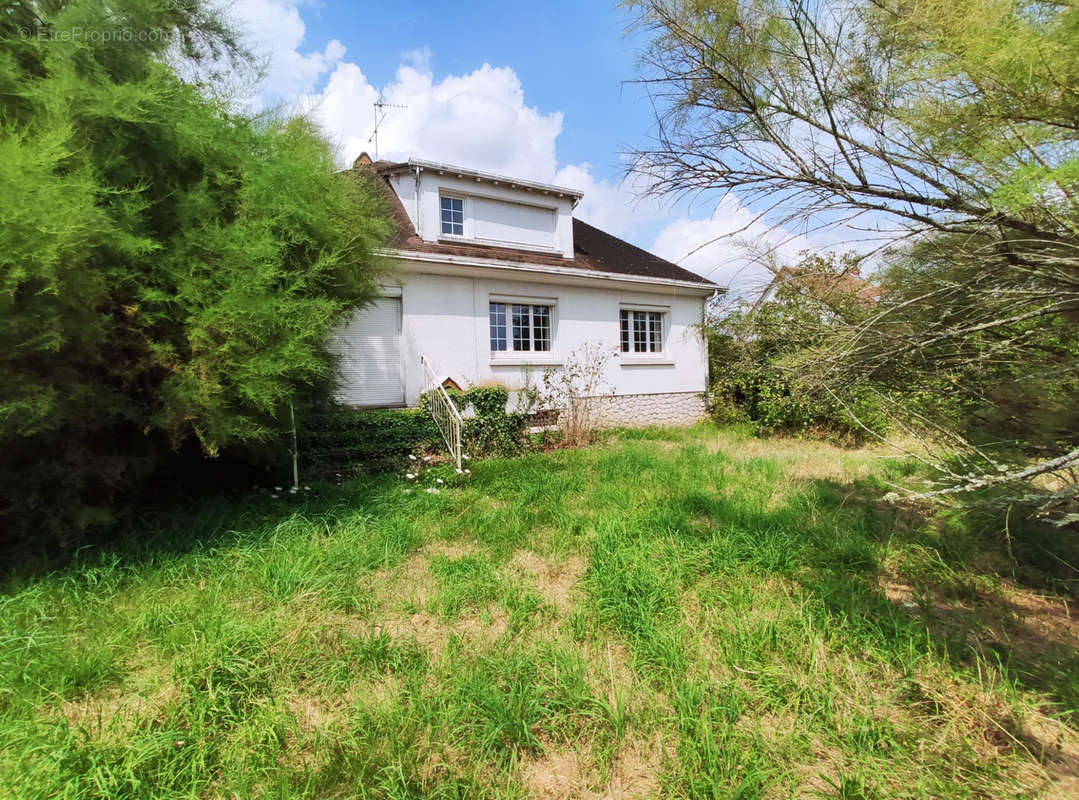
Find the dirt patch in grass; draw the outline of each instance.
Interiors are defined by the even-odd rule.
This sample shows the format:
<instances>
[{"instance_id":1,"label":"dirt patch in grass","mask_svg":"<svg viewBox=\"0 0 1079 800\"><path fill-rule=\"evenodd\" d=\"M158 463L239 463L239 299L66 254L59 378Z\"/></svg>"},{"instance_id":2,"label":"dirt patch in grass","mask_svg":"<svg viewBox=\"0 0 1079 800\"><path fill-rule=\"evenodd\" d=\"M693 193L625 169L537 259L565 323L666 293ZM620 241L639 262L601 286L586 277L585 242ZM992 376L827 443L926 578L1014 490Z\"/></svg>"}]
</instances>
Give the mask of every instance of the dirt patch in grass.
<instances>
[{"instance_id":1,"label":"dirt patch in grass","mask_svg":"<svg viewBox=\"0 0 1079 800\"><path fill-rule=\"evenodd\" d=\"M972 644L980 649L994 645L1000 645L1030 653L1043 653L1054 647L1079 651L1079 619L1066 599L1041 595L1005 580L990 590L975 591L960 600L934 587L922 590L893 576L886 576L879 583L888 600L911 614L926 613L931 628L939 628L941 633L960 627L969 632L973 639Z\"/></svg>"},{"instance_id":2,"label":"dirt patch in grass","mask_svg":"<svg viewBox=\"0 0 1079 800\"><path fill-rule=\"evenodd\" d=\"M989 689L962 683L939 665L922 667L911 682L906 694L909 707L940 731L940 742L950 739L969 744L983 764L994 760L1023 788L1046 797L1079 797L1079 733L1039 710L1028 707L1019 719L1014 709Z\"/></svg>"},{"instance_id":3,"label":"dirt patch in grass","mask_svg":"<svg viewBox=\"0 0 1079 800\"><path fill-rule=\"evenodd\" d=\"M657 795L665 750L662 739L656 736L651 739L631 738L624 741L615 754L609 771L605 776L587 746L582 746L577 749L548 745L540 756L525 758L521 765L521 780L531 796L540 800L584 800L645 798Z\"/></svg>"},{"instance_id":4,"label":"dirt patch in grass","mask_svg":"<svg viewBox=\"0 0 1079 800\"><path fill-rule=\"evenodd\" d=\"M419 646L429 653L437 655L445 651L452 637L456 637L465 641L471 646L480 649L485 649L491 646L507 632L509 625L509 616L502 609L491 609L489 613L467 616L457 620L449 621L425 612L417 612L409 615L401 614L389 614L377 621L374 626L375 632L384 632L394 639L414 639Z\"/></svg>"},{"instance_id":5,"label":"dirt patch in grass","mask_svg":"<svg viewBox=\"0 0 1079 800\"><path fill-rule=\"evenodd\" d=\"M492 605L456 620L447 620L428 611L429 602L438 590L438 582L430 568L431 559L439 557L455 560L482 552L474 541L464 539L435 541L422 547L397 567L374 571L364 581L374 601L375 610L362 625L376 633L384 632L393 639L413 639L429 654L442 654L453 636L466 640L475 647L486 648L496 641L508 630L509 620L504 610Z\"/></svg>"},{"instance_id":6,"label":"dirt patch in grass","mask_svg":"<svg viewBox=\"0 0 1079 800\"><path fill-rule=\"evenodd\" d=\"M1009 604L1021 623L1013 633L1018 645L1029 645L1046 641L1079 648L1079 618L1073 615L1074 610L1066 599L1043 596L1006 582L1003 587L1004 600Z\"/></svg>"},{"instance_id":7,"label":"dirt patch in grass","mask_svg":"<svg viewBox=\"0 0 1079 800\"><path fill-rule=\"evenodd\" d=\"M397 567L378 569L364 578L364 585L380 610L398 608L403 602L415 608L423 608L427 603L431 589L437 584L430 570L431 558L442 557L454 560L481 552L476 543L466 539L435 541L423 546Z\"/></svg>"},{"instance_id":8,"label":"dirt patch in grass","mask_svg":"<svg viewBox=\"0 0 1079 800\"><path fill-rule=\"evenodd\" d=\"M180 699L180 691L172 684L148 690L115 687L101 693L81 697L64 703L60 708L60 713L73 729L83 730L96 736L111 734L119 738L124 738L145 722L162 719L167 710Z\"/></svg>"},{"instance_id":9,"label":"dirt patch in grass","mask_svg":"<svg viewBox=\"0 0 1079 800\"><path fill-rule=\"evenodd\" d=\"M521 766L521 776L523 784L531 796L545 800L561 800L584 797L588 790L589 776L591 769L588 756L575 750L546 748L541 756L525 758Z\"/></svg>"},{"instance_id":10,"label":"dirt patch in grass","mask_svg":"<svg viewBox=\"0 0 1079 800\"><path fill-rule=\"evenodd\" d=\"M773 459L782 466L785 476L791 478L812 479L828 479L848 481L866 478L872 473L875 461L882 456L894 455L894 451L883 447L847 449L817 441L807 441L777 437L764 439L752 438L733 440L721 435L706 444L706 450L711 453L721 452L735 462L742 462L756 459Z\"/></svg>"},{"instance_id":11,"label":"dirt patch in grass","mask_svg":"<svg viewBox=\"0 0 1079 800\"><path fill-rule=\"evenodd\" d=\"M1012 726L1011 734L1022 744L1023 748L1036 757L1045 769L1050 779L1044 798L1079 798L1079 738L1074 731L1043 715L1027 717Z\"/></svg>"},{"instance_id":12,"label":"dirt patch in grass","mask_svg":"<svg viewBox=\"0 0 1079 800\"><path fill-rule=\"evenodd\" d=\"M579 555L573 554L552 559L546 559L529 550L517 550L509 562L509 567L519 576L523 578L550 604L563 615L569 613L575 605L578 585L587 568L587 561Z\"/></svg>"},{"instance_id":13,"label":"dirt patch in grass","mask_svg":"<svg viewBox=\"0 0 1079 800\"><path fill-rule=\"evenodd\" d=\"M163 720L170 709L181 701L181 692L175 684L162 678L170 673L171 665L156 660L141 650L127 662L130 671L121 685L113 686L88 694L83 694L51 708L53 713L66 719L71 728L85 731L95 736L106 734L124 739L146 723Z\"/></svg>"},{"instance_id":14,"label":"dirt patch in grass","mask_svg":"<svg viewBox=\"0 0 1079 800\"><path fill-rule=\"evenodd\" d=\"M426 545L417 552L415 558L424 558L429 559L435 556L443 556L450 559L457 559L479 553L480 549L475 542L463 539L439 540Z\"/></svg>"},{"instance_id":15,"label":"dirt patch in grass","mask_svg":"<svg viewBox=\"0 0 1079 800\"><path fill-rule=\"evenodd\" d=\"M324 696L297 692L286 697L285 706L296 721L300 729L305 732L311 732L329 727L339 722L342 717L342 708L329 703Z\"/></svg>"}]
</instances>

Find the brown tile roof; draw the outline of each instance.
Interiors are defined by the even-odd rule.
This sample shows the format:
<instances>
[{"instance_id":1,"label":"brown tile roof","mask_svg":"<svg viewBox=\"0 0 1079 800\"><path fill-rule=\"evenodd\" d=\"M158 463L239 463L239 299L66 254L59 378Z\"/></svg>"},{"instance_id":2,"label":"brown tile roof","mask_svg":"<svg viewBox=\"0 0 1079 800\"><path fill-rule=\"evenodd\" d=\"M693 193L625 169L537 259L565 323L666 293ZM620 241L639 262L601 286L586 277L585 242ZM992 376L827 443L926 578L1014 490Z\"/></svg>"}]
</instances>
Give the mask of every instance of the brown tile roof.
<instances>
[{"instance_id":1,"label":"brown tile roof","mask_svg":"<svg viewBox=\"0 0 1079 800\"><path fill-rule=\"evenodd\" d=\"M568 259L556 253L547 253L481 244L436 242L424 241L417 233L401 201L386 179L382 178L379 182L386 190L386 198L397 225L397 234L389 244L396 249L433 254L494 259L521 263L605 272L614 274L698 283L705 287L714 285L711 281L579 220L573 218L574 258ZM380 173L400 167L398 162L378 161L368 165L357 161L353 169L375 171Z\"/></svg>"},{"instance_id":2,"label":"brown tile roof","mask_svg":"<svg viewBox=\"0 0 1079 800\"><path fill-rule=\"evenodd\" d=\"M582 262L588 268L611 273L669 279L713 285L709 280L575 218L573 218L574 261Z\"/></svg>"},{"instance_id":3,"label":"brown tile roof","mask_svg":"<svg viewBox=\"0 0 1079 800\"><path fill-rule=\"evenodd\" d=\"M755 309L775 290L785 284L798 286L819 299L829 301L849 297L854 298L860 305L871 306L883 295L883 289L864 278L854 269L838 273L785 266L774 272L774 277L753 305Z\"/></svg>"}]
</instances>

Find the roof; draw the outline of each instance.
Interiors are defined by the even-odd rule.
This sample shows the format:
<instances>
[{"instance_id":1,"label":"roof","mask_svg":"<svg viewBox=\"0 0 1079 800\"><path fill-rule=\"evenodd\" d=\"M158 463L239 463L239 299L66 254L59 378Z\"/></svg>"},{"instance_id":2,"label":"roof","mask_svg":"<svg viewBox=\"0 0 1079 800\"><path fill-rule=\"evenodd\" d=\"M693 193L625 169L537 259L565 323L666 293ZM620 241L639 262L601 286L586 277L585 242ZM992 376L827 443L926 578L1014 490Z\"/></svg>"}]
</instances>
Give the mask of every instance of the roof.
<instances>
[{"instance_id":1,"label":"roof","mask_svg":"<svg viewBox=\"0 0 1079 800\"><path fill-rule=\"evenodd\" d=\"M614 275L641 277L664 281L675 281L699 284L702 288L711 287L720 288L713 282L575 218L573 222L574 256L571 260L559 254L475 243L425 241L419 236L400 199L385 178L411 162L390 162L382 161L366 164L358 160L353 170L374 170L382 176L381 184L385 189L387 202L397 225L397 232L389 245L398 250L438 255L478 258L542 266L577 269Z\"/></svg>"},{"instance_id":2,"label":"roof","mask_svg":"<svg viewBox=\"0 0 1079 800\"><path fill-rule=\"evenodd\" d=\"M853 269L838 273L785 266L774 272L773 278L753 305L753 309L766 302L781 285L790 284L800 286L814 296L822 300L831 300L847 297L854 298L859 304L870 306L882 296L883 291L881 287L870 282Z\"/></svg>"},{"instance_id":3,"label":"roof","mask_svg":"<svg viewBox=\"0 0 1079 800\"><path fill-rule=\"evenodd\" d=\"M523 188L544 193L570 197L576 202L584 195L579 190L525 179L514 178L453 165L412 158L405 162L393 162L381 161L373 163L376 170L383 174L391 174L402 171L427 170L458 177L464 177L500 185L504 184L511 188Z\"/></svg>"}]
</instances>

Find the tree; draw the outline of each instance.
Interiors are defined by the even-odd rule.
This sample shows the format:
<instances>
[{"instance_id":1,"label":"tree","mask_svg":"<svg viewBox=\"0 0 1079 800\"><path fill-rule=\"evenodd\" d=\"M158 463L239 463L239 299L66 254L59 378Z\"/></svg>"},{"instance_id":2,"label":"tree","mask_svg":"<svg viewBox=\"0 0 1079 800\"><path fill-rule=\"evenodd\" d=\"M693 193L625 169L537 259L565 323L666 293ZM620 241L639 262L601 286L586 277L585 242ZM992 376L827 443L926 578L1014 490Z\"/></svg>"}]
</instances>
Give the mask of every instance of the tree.
<instances>
[{"instance_id":1,"label":"tree","mask_svg":"<svg viewBox=\"0 0 1079 800\"><path fill-rule=\"evenodd\" d=\"M795 268L778 269L768 291L753 304L741 298L706 318L704 329L708 345L711 381L708 394L713 414L720 421L753 423L759 433L806 434L856 443L884 432L885 426L874 399L858 386L851 392L847 404L803 385L799 377L808 353L816 353L828 340L833 326L854 323L873 312L876 292L858 276L854 258L805 254Z\"/></svg>"},{"instance_id":2,"label":"tree","mask_svg":"<svg viewBox=\"0 0 1079 800\"><path fill-rule=\"evenodd\" d=\"M376 194L356 178L335 173L331 150L308 121L245 117L219 97L215 78L188 84L177 72L213 74L223 65L249 63L235 36L204 0L72 0L8 4L0 18L0 391L0 524L14 532L9 544L74 542L81 531L112 519L120 492L131 496L169 453L194 446L210 457L230 449L249 449L273 440L290 399L332 379L334 365L325 345L331 327L375 292L375 249L389 232L389 221Z\"/></svg>"},{"instance_id":3,"label":"tree","mask_svg":"<svg viewBox=\"0 0 1079 800\"><path fill-rule=\"evenodd\" d=\"M1061 0L945 0L910 3L903 0L643 0L634 4L653 39L643 66L659 107L657 145L637 153L635 168L649 178L652 192L732 190L769 208L775 221L809 220L844 221L886 231L890 239L884 294L875 313L857 322L832 324L827 341L796 366L800 382L837 397L868 385L902 402L893 409L904 425L950 442L946 457L936 458L944 493L1007 483L1053 472L1059 480L1041 499L1057 510L1076 500L1076 482L1065 470L1079 463L1079 425L1061 408L1076 406L1079 296L1079 5ZM946 389L958 402L944 405L996 418L996 433L1027 431L1001 448L969 439L966 420L924 414L926 396Z\"/></svg>"}]
</instances>

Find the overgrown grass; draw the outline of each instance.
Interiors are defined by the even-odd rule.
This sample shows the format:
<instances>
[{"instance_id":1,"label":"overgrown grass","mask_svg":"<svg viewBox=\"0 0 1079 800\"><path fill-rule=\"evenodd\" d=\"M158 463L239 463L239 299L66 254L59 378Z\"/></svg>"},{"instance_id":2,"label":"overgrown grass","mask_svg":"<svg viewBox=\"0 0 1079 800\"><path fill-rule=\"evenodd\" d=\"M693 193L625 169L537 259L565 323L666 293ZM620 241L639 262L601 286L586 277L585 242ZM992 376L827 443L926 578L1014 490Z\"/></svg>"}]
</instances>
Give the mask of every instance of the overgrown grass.
<instances>
[{"instance_id":1,"label":"overgrown grass","mask_svg":"<svg viewBox=\"0 0 1079 800\"><path fill-rule=\"evenodd\" d=\"M433 495L395 475L322 488L304 502L253 495L247 503L214 503L141 535L127 547L46 576L9 582L0 599L0 793L14 797L844 797L990 797L1068 794L1077 788L1079 749L1073 728L1079 704L1079 660L1066 595L1075 583L1054 576L1055 597L1030 589L1039 567L1005 561L1001 544L958 515L898 509L879 500L892 483L918 479L908 463L812 443L758 440L703 425L695 429L622 432L594 448L475 463L470 480L452 477ZM1012 524L1013 546L1045 541Z\"/></svg>"}]
</instances>

